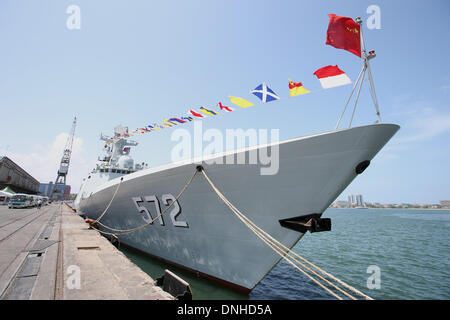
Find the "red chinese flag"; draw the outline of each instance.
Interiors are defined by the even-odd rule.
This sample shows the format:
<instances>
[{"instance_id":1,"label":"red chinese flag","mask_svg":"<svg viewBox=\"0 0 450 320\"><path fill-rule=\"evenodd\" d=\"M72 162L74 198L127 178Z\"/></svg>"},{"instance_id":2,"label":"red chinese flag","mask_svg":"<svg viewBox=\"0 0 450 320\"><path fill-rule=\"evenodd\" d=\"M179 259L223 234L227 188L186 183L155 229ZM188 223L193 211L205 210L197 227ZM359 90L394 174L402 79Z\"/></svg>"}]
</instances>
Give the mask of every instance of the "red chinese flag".
<instances>
[{"instance_id":1,"label":"red chinese flag","mask_svg":"<svg viewBox=\"0 0 450 320\"><path fill-rule=\"evenodd\" d=\"M333 14L329 14L330 21L328 26L326 44L334 47L339 49L343 49L348 51L360 57L361 57L360 25L348 17L340 16Z\"/></svg>"}]
</instances>

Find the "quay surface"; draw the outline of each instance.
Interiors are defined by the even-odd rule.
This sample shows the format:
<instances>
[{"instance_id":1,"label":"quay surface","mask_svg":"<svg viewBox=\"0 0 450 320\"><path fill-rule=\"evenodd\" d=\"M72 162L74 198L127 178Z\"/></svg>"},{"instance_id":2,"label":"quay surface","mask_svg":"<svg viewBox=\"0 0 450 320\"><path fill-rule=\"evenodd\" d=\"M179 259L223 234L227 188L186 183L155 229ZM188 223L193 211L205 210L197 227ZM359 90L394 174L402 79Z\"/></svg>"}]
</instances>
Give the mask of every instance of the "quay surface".
<instances>
[{"instance_id":1,"label":"quay surface","mask_svg":"<svg viewBox=\"0 0 450 320\"><path fill-rule=\"evenodd\" d=\"M144 299L155 300L171 300L175 298L155 285L155 281L130 261L106 239L86 224L81 217L64 204L51 204L40 208L10 209L6 206L0 206L0 300L63 300L88 299L92 300L105 299L138 300Z\"/></svg>"}]
</instances>

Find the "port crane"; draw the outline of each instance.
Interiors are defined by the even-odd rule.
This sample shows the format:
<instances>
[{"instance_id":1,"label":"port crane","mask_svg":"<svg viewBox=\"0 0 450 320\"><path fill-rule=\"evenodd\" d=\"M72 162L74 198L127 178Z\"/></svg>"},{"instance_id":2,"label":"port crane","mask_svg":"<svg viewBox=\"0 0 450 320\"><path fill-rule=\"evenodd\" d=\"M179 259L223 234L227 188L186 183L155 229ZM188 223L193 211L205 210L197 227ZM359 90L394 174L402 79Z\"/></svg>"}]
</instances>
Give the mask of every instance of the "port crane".
<instances>
[{"instance_id":1,"label":"port crane","mask_svg":"<svg viewBox=\"0 0 450 320\"><path fill-rule=\"evenodd\" d=\"M76 117L74 117L70 133L67 139L62 158L60 163L60 167L58 171L52 191L50 195L50 199L55 199L54 194L57 189L62 190L62 199L64 199L64 192L66 183L66 179L68 172L70 161L75 130L76 124ZM62 185L62 188L57 188L58 185Z\"/></svg>"}]
</instances>

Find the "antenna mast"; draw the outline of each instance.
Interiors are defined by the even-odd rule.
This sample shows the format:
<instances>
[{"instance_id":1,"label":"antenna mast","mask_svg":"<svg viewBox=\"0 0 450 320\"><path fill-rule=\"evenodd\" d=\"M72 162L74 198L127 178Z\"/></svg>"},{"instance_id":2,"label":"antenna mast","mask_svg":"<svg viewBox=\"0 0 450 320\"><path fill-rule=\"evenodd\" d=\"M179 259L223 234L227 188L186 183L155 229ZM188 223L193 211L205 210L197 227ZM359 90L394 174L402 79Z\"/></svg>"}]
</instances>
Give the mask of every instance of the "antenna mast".
<instances>
[{"instance_id":1,"label":"antenna mast","mask_svg":"<svg viewBox=\"0 0 450 320\"><path fill-rule=\"evenodd\" d=\"M65 146L62 158L60 163L60 167L57 173L57 176L51 193L49 198L53 198L57 185L62 185L63 194L61 198L64 198L64 193L66 182L66 177L68 172L70 161L71 155L74 136L76 124L76 117L74 117L70 133Z\"/></svg>"}]
</instances>

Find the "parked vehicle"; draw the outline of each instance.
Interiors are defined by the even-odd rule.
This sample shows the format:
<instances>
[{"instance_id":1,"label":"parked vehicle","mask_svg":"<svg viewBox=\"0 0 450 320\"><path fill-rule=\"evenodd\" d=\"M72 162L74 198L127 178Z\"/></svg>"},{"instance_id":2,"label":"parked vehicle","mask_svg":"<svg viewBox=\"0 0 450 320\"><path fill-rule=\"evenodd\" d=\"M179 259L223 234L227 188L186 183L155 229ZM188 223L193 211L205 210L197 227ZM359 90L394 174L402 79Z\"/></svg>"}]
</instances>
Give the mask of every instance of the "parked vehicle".
<instances>
[{"instance_id":1,"label":"parked vehicle","mask_svg":"<svg viewBox=\"0 0 450 320\"><path fill-rule=\"evenodd\" d=\"M0 195L0 205L6 205L8 204L10 200L10 196L2 195Z\"/></svg>"},{"instance_id":2,"label":"parked vehicle","mask_svg":"<svg viewBox=\"0 0 450 320\"><path fill-rule=\"evenodd\" d=\"M12 196L8 204L9 209L14 208L27 208L31 206L32 206L33 201L33 197L31 195L25 194L16 194Z\"/></svg>"}]
</instances>

